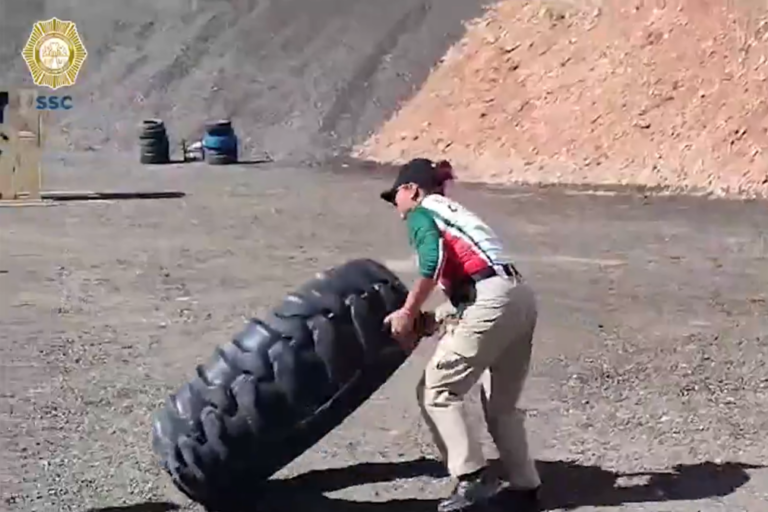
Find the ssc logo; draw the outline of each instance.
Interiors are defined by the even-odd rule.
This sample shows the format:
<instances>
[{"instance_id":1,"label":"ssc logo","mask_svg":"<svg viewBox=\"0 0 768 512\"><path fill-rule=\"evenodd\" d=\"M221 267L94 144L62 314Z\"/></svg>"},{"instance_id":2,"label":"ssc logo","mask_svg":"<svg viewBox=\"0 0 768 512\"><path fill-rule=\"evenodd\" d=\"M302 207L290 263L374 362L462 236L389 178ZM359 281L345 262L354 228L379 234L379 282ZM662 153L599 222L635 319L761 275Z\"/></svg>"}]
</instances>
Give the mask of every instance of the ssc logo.
<instances>
[{"instance_id":1,"label":"ssc logo","mask_svg":"<svg viewBox=\"0 0 768 512\"><path fill-rule=\"evenodd\" d=\"M22 52L25 61L35 84L39 86L44 86L54 90L75 84L79 72L87 56L87 52L79 36L75 22L52 19L35 23L29 38Z\"/></svg>"}]
</instances>

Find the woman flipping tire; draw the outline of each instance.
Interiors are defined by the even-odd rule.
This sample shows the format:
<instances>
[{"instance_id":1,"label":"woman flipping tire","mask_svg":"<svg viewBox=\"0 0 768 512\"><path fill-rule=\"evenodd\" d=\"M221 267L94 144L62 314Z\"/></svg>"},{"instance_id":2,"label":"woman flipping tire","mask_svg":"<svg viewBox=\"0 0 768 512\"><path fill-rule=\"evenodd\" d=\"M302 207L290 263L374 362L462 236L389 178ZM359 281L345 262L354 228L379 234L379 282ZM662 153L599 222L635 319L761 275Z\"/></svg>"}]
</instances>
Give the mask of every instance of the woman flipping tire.
<instances>
[{"instance_id":1,"label":"woman flipping tire","mask_svg":"<svg viewBox=\"0 0 768 512\"><path fill-rule=\"evenodd\" d=\"M320 275L289 296L263 321L255 319L225 347L217 349L209 363L197 367L196 377L168 399L166 406L156 415L153 424L153 448L176 486L189 497L205 506L209 511L228 512L254 503L254 488L308 449L344 420L387 380L408 356L383 328L383 318L403 305L408 292L406 286L387 268L371 260L355 260Z\"/></svg>"}]
</instances>

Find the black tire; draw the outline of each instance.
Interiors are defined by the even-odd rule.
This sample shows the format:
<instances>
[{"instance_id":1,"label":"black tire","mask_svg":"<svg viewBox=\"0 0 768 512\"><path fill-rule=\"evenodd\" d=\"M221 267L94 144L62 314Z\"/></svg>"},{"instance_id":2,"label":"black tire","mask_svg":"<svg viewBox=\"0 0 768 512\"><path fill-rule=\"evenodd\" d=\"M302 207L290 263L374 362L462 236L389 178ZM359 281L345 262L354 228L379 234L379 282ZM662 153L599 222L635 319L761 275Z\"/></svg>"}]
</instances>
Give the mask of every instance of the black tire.
<instances>
[{"instance_id":1,"label":"black tire","mask_svg":"<svg viewBox=\"0 0 768 512\"><path fill-rule=\"evenodd\" d=\"M142 121L139 132L139 139L157 139L166 137L166 129L163 121L154 119Z\"/></svg>"},{"instance_id":2,"label":"black tire","mask_svg":"<svg viewBox=\"0 0 768 512\"><path fill-rule=\"evenodd\" d=\"M165 151L169 146L169 140L166 138L161 138L159 139L140 139L140 147L143 152L154 152Z\"/></svg>"},{"instance_id":3,"label":"black tire","mask_svg":"<svg viewBox=\"0 0 768 512\"><path fill-rule=\"evenodd\" d=\"M148 154L146 155L155 154L168 154L170 150L169 143L159 143L152 146L142 147L140 150L141 154Z\"/></svg>"},{"instance_id":4,"label":"black tire","mask_svg":"<svg viewBox=\"0 0 768 512\"><path fill-rule=\"evenodd\" d=\"M165 164L170 162L170 144L167 135L164 123L158 119L150 119L142 122L139 132L140 160L141 164Z\"/></svg>"},{"instance_id":5,"label":"black tire","mask_svg":"<svg viewBox=\"0 0 768 512\"><path fill-rule=\"evenodd\" d=\"M224 512L252 510L260 484L315 444L369 398L404 362L407 356L382 326L384 317L404 304L408 289L388 268L370 260L354 260L320 275L290 295L263 321L255 319L226 346L218 348L209 363L197 367L197 376L170 398L153 420L153 448L177 487L189 497L205 506L209 511Z\"/></svg>"},{"instance_id":6,"label":"black tire","mask_svg":"<svg viewBox=\"0 0 768 512\"><path fill-rule=\"evenodd\" d=\"M231 164L236 163L237 159L235 156L229 154L223 153L218 153L208 150L205 153L205 160L207 164L214 165L227 165Z\"/></svg>"},{"instance_id":7,"label":"black tire","mask_svg":"<svg viewBox=\"0 0 768 512\"><path fill-rule=\"evenodd\" d=\"M166 164L170 162L169 153L167 152L149 153L142 152L140 155L140 163L145 164Z\"/></svg>"}]
</instances>

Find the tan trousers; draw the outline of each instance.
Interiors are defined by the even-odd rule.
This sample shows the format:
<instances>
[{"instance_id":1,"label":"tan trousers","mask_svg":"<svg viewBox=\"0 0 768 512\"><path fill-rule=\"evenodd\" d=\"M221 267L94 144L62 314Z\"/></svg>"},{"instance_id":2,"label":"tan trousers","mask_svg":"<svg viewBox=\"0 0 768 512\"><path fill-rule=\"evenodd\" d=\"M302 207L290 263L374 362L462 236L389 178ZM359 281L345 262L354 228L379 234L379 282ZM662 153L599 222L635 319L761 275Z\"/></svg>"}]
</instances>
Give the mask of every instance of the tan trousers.
<instances>
[{"instance_id":1,"label":"tan trousers","mask_svg":"<svg viewBox=\"0 0 768 512\"><path fill-rule=\"evenodd\" d=\"M469 430L463 403L465 395L480 379L482 386L482 403L488 429L497 447L511 486L523 489L535 488L541 484L534 462L530 456L525 428L525 414L516 407L529 369L532 349L532 340L537 318L537 307L534 293L528 285L511 278L493 277L477 283L476 301L464 310L458 323L440 341L433 356L428 363L418 387L417 393L423 414L442 457L451 475L455 477L477 471L486 465L480 441L472 436Z\"/></svg>"}]
</instances>

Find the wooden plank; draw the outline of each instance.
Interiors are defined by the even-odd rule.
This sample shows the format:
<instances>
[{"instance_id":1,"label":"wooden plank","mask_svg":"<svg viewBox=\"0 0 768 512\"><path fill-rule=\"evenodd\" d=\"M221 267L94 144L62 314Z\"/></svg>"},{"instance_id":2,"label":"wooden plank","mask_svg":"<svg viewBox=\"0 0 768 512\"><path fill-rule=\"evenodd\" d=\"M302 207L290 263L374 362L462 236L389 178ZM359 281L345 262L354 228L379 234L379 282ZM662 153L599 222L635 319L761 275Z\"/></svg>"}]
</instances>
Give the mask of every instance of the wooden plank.
<instances>
[{"instance_id":1,"label":"wooden plank","mask_svg":"<svg viewBox=\"0 0 768 512\"><path fill-rule=\"evenodd\" d=\"M40 199L41 195L41 171L40 167L41 155L41 148L38 146L37 135L29 132L20 132L17 141L17 151L20 156L14 177L14 187L17 198L23 194L26 198L33 198Z\"/></svg>"},{"instance_id":2,"label":"wooden plank","mask_svg":"<svg viewBox=\"0 0 768 512\"><path fill-rule=\"evenodd\" d=\"M0 200L14 200L23 196L29 199L39 199L42 185L41 161L42 127L42 118L35 107L37 92L33 89L15 89L7 91L0 91L0 96L6 99L0 127Z\"/></svg>"},{"instance_id":3,"label":"wooden plank","mask_svg":"<svg viewBox=\"0 0 768 512\"><path fill-rule=\"evenodd\" d=\"M48 206L55 206L58 204L54 201L42 200L30 200L17 199L13 200L0 200L0 208L10 207L11 208L17 207Z\"/></svg>"},{"instance_id":4,"label":"wooden plank","mask_svg":"<svg viewBox=\"0 0 768 512\"><path fill-rule=\"evenodd\" d=\"M0 200L7 199L15 196L13 189L13 174L15 155L15 144L11 141L12 133L10 121L10 91L0 91Z\"/></svg>"}]
</instances>

